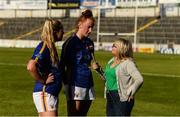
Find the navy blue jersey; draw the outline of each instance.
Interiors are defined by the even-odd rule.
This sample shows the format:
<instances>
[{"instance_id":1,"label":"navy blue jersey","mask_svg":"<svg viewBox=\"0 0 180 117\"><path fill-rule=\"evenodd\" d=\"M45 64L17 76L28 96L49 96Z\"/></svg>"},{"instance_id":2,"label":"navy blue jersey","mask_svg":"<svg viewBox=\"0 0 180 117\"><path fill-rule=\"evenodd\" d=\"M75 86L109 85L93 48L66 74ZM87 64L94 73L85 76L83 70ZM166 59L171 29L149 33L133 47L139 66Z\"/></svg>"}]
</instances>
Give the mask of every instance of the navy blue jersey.
<instances>
[{"instance_id":1,"label":"navy blue jersey","mask_svg":"<svg viewBox=\"0 0 180 117\"><path fill-rule=\"evenodd\" d=\"M89 67L91 63L92 57L92 55L94 51L94 46L93 42L89 38L85 38L81 40L75 35L74 35L68 39L63 45L61 56L61 67L64 66L61 70L62 70L64 81L65 85L66 83L73 86L77 86L85 88L89 88L93 86L93 82L92 73Z\"/></svg>"},{"instance_id":2,"label":"navy blue jersey","mask_svg":"<svg viewBox=\"0 0 180 117\"><path fill-rule=\"evenodd\" d=\"M48 74L53 73L54 78L54 82L47 84L46 87L45 91L55 96L58 96L59 92L61 88L61 79L60 72L58 68L52 65L51 57L50 56L50 52L46 44L42 42L40 42L38 46L35 48L34 53L31 59L36 60L37 62L36 66L37 68L38 73L40 74L42 78L46 80L48 76ZM34 88L34 92L38 92L43 90L43 84L40 82L38 81L37 80Z\"/></svg>"}]
</instances>

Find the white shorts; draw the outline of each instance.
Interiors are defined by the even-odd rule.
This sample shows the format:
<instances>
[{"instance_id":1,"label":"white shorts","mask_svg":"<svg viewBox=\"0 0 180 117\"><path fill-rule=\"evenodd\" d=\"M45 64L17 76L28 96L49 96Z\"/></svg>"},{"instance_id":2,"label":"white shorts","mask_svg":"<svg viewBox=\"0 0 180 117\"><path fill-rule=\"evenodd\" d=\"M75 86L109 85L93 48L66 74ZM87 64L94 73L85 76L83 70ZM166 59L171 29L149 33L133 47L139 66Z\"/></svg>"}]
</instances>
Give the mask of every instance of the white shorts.
<instances>
[{"instance_id":1,"label":"white shorts","mask_svg":"<svg viewBox=\"0 0 180 117\"><path fill-rule=\"evenodd\" d=\"M38 113L43 112L52 111L56 111L58 107L58 97L57 97L45 92L46 93L40 92L34 92L33 95L33 100L35 104L36 108L38 112Z\"/></svg>"},{"instance_id":2,"label":"white shorts","mask_svg":"<svg viewBox=\"0 0 180 117\"><path fill-rule=\"evenodd\" d=\"M88 89L89 88L84 88L76 86L71 86L71 89L68 89L68 85L65 85L64 87L66 95L67 100L94 100L95 98L94 88L92 87ZM71 90L71 92L67 91L70 90Z\"/></svg>"}]
</instances>

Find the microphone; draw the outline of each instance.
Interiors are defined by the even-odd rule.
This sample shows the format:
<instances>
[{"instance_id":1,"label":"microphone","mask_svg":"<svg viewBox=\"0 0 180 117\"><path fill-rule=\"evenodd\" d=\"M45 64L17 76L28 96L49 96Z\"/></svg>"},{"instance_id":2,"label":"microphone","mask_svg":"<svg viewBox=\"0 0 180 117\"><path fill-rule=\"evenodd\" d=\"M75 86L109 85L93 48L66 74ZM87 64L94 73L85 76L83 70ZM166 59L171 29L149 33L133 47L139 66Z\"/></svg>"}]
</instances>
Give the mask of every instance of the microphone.
<instances>
[{"instance_id":1,"label":"microphone","mask_svg":"<svg viewBox=\"0 0 180 117\"><path fill-rule=\"evenodd\" d=\"M98 65L98 68L94 70L101 76L102 80L105 80L105 77L104 72L101 66Z\"/></svg>"},{"instance_id":2,"label":"microphone","mask_svg":"<svg viewBox=\"0 0 180 117\"><path fill-rule=\"evenodd\" d=\"M101 76L102 80L105 80L104 72L101 66L97 63L93 52L94 52L94 47L95 46L92 45L88 46L88 47L92 57L92 61L93 61L99 66L95 69L96 73L97 73Z\"/></svg>"}]
</instances>

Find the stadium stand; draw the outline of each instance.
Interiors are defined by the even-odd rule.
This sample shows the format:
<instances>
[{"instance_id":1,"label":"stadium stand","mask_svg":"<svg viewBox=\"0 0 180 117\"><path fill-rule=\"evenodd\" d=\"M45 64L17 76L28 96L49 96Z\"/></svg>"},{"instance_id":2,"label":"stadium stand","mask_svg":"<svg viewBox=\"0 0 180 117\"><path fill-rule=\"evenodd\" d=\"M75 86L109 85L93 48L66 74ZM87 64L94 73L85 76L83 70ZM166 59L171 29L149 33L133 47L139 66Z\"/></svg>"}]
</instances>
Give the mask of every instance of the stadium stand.
<instances>
[{"instance_id":1,"label":"stadium stand","mask_svg":"<svg viewBox=\"0 0 180 117\"><path fill-rule=\"evenodd\" d=\"M39 36L40 30L36 30L40 28L41 28L45 19L46 18L7 18L5 19L0 19L1 24L0 27L0 39L17 39L34 40L38 40ZM179 17L162 17L158 22L154 24L142 31L138 33L137 38L139 43L167 43L168 41L172 41L178 44L180 43L180 34L178 34L180 30L180 21ZM134 31L134 19L129 17L102 17L100 23L100 32L107 33L130 33ZM64 25L65 32L67 32L71 31L75 27L76 19L77 18L61 18L62 21ZM146 24L151 20L154 18L152 17L139 17L138 20L138 28L139 28ZM100 37L100 41L107 42L111 42L113 38L114 39L119 38L119 36L114 35L116 36L102 36ZM97 24L95 24L95 26L91 36L92 39L96 40L97 30ZM29 33L33 31L35 32L31 33ZM63 38L67 38L66 36Z\"/></svg>"}]
</instances>

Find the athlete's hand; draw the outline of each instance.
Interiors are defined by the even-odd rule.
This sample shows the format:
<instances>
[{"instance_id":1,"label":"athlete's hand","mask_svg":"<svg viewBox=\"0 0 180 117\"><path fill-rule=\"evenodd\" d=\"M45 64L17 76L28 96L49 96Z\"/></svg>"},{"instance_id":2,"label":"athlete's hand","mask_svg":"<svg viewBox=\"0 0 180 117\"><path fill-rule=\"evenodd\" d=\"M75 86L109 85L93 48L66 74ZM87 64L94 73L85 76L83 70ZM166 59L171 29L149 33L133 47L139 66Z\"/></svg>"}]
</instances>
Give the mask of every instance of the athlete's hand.
<instances>
[{"instance_id":1,"label":"athlete's hand","mask_svg":"<svg viewBox=\"0 0 180 117\"><path fill-rule=\"evenodd\" d=\"M46 84L48 84L54 82L54 77L52 73L51 72L48 76L47 81L46 79Z\"/></svg>"},{"instance_id":2,"label":"athlete's hand","mask_svg":"<svg viewBox=\"0 0 180 117\"><path fill-rule=\"evenodd\" d=\"M100 75L100 79L105 81L105 76L104 75Z\"/></svg>"},{"instance_id":3,"label":"athlete's hand","mask_svg":"<svg viewBox=\"0 0 180 117\"><path fill-rule=\"evenodd\" d=\"M94 69L95 70L99 68L99 66L97 62L92 62L91 66L93 70Z\"/></svg>"}]
</instances>

